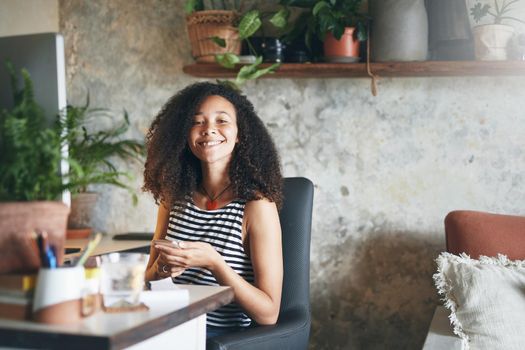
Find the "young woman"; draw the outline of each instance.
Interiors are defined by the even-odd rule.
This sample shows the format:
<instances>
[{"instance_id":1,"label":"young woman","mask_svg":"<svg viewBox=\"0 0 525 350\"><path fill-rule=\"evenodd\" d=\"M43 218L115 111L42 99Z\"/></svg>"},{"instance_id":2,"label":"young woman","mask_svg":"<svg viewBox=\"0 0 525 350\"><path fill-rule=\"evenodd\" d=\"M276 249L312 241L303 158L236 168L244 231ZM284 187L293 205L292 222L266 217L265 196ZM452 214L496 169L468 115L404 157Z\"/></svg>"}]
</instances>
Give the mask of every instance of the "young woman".
<instances>
[{"instance_id":1,"label":"young woman","mask_svg":"<svg viewBox=\"0 0 525 350\"><path fill-rule=\"evenodd\" d=\"M232 89L223 85L204 82L188 86L170 99L155 118L147 136L148 153L144 173L144 189L151 192L159 206L157 222L146 274L146 281L171 277L174 283L232 286L234 293L234 302L207 315L208 335L212 336L250 326L253 321L263 325L274 324L278 317L281 295L283 270L282 263L281 232L278 213L282 200L282 179L277 152L270 136L248 100Z\"/></svg>"}]
</instances>

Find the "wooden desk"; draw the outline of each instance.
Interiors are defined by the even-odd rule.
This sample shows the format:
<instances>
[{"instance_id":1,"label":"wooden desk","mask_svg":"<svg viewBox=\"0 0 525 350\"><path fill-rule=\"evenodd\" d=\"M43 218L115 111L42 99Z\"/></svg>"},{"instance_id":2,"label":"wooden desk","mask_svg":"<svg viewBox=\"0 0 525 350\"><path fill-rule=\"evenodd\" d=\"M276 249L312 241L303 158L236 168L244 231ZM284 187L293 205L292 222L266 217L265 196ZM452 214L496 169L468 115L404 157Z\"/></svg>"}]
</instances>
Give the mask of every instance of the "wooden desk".
<instances>
[{"instance_id":1,"label":"wooden desk","mask_svg":"<svg viewBox=\"0 0 525 350\"><path fill-rule=\"evenodd\" d=\"M163 349L168 348L205 350L205 313L214 310L223 305L227 304L233 300L233 290L229 287L200 286L190 285L179 285L179 287L189 290L190 300L188 306L172 305L168 302L161 307L152 308L148 311L111 314L99 312L76 323L68 325L49 325L26 321L16 321L0 319L0 347L4 346L21 348L72 349L78 350L85 349L120 349L130 347L130 349Z\"/></svg>"},{"instance_id":2,"label":"wooden desk","mask_svg":"<svg viewBox=\"0 0 525 350\"><path fill-rule=\"evenodd\" d=\"M149 247L151 242L146 240L113 240L113 236L109 235L105 235L100 242L91 255L100 255L112 252L134 249L140 248ZM85 239L69 239L65 241L64 248L79 248L83 250L86 246L89 240ZM69 254L65 257L77 256L81 253L75 253L73 254Z\"/></svg>"}]
</instances>

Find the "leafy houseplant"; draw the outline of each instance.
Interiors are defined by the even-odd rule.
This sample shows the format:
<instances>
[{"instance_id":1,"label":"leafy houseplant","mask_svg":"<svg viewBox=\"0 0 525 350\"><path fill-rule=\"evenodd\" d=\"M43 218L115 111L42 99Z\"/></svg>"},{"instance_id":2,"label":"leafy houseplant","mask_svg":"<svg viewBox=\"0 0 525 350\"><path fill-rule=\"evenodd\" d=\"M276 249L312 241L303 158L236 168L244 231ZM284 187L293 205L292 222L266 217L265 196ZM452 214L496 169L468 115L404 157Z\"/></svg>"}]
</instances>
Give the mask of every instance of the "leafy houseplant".
<instances>
[{"instance_id":1,"label":"leafy houseplant","mask_svg":"<svg viewBox=\"0 0 525 350\"><path fill-rule=\"evenodd\" d=\"M493 22L489 24L475 26L473 30L474 34L475 53L478 60L507 60L507 46L514 33L514 28L510 26L503 24L503 21L513 21L525 23L525 21L509 15L513 10L512 6L521 0L494 0L494 9L490 4L478 2L469 10L475 22L478 23L485 17L490 16L493 18Z\"/></svg>"},{"instance_id":2,"label":"leafy houseplant","mask_svg":"<svg viewBox=\"0 0 525 350\"><path fill-rule=\"evenodd\" d=\"M232 20L227 24L228 30L224 30L223 26L220 31L217 25L203 25L204 30L199 29L200 33L207 31L207 37L201 38L200 42L204 41L215 46L215 50L210 50L213 56L213 60L225 67L233 70L241 61L239 56L240 52L240 41L246 40L251 52L256 53L249 40L250 37L261 28L263 15L258 10L254 9L246 10L244 1L228 1L224 0L220 1L207 1L208 8L203 0L188 0L185 6L185 10L188 15L187 20L189 24L192 20L192 16L197 13L202 12L209 8L214 10L207 10L214 16L219 13L230 12ZM247 81L275 71L279 66L279 64L274 64L268 67L261 67L262 57L257 57L254 63L241 67L234 81L218 81L227 84L236 89L240 90L241 85ZM280 28L285 27L288 13L284 8L273 14L269 21L276 27ZM191 32L197 32L195 25L194 28L187 27L190 34L190 42L194 36ZM210 61L210 58L206 58L199 61ZM235 35L231 34L231 29L235 29ZM239 40L235 45L231 43L236 40ZM216 30L216 36L210 29ZM217 18L212 21L217 22Z\"/></svg>"},{"instance_id":3,"label":"leafy houseplant","mask_svg":"<svg viewBox=\"0 0 525 350\"><path fill-rule=\"evenodd\" d=\"M367 39L366 25L368 18L367 14L361 13L362 0L331 0L327 1L311 0L281 0L280 4L288 8L293 7L304 10L303 11L288 32L286 36L288 42L294 42L299 36L304 36L304 42L313 55L317 56L321 54L316 49L316 42L324 42L324 56L333 57L345 55L349 57L354 57L358 56L359 41L363 41ZM345 53L341 49L351 49L354 51Z\"/></svg>"},{"instance_id":4,"label":"leafy houseplant","mask_svg":"<svg viewBox=\"0 0 525 350\"><path fill-rule=\"evenodd\" d=\"M0 273L15 271L32 271L40 266L40 262L33 249L31 233L35 231L47 231L49 244L54 247L59 262L61 262L67 217L70 208L60 202L60 194L69 186L63 184L59 169L62 158L60 148L60 132L58 128L46 124L46 120L43 110L34 99L33 86L28 70L22 69L21 74L24 85L22 89L18 89L18 76L12 64L7 63L7 69L10 75L14 101L13 108L0 111L0 257Z\"/></svg>"},{"instance_id":5,"label":"leafy houseplant","mask_svg":"<svg viewBox=\"0 0 525 350\"><path fill-rule=\"evenodd\" d=\"M59 119L59 126L62 136L62 145L67 145L70 158L72 159L68 179L71 184L72 206L68 225L70 229L77 229L86 228L89 224L92 208L96 200L96 194L88 192L88 186L96 184L108 184L129 190L132 195L134 204L136 203L137 197L130 187L121 180L123 176L128 178L132 177L129 173L118 170L111 160L116 159L126 160L131 159L140 160L144 152L144 144L132 139L123 139L122 137L129 128L129 120L127 112L124 112L123 120L119 125L96 129L94 125L104 124L104 118L110 121L112 117L108 110L89 107L89 98L84 106L75 106L69 105ZM85 203L92 207L84 208L80 203Z\"/></svg>"},{"instance_id":6,"label":"leafy houseplant","mask_svg":"<svg viewBox=\"0 0 525 350\"><path fill-rule=\"evenodd\" d=\"M525 24L525 21L512 16L507 15L512 11L512 5L520 1L521 0L509 0L508 2L504 0L501 4L496 0L494 0L494 11L489 4L482 4L481 2L477 2L470 10L473 18L476 23L479 23L484 17L489 16L493 16L493 24L502 24L502 21L507 20L516 21Z\"/></svg>"},{"instance_id":7,"label":"leafy houseplant","mask_svg":"<svg viewBox=\"0 0 525 350\"><path fill-rule=\"evenodd\" d=\"M21 73L24 83L24 88L18 91L17 77L13 65L7 65L11 77L14 94L14 106L11 111L3 110L0 115L0 162L2 166L0 173L0 181L3 185L0 189L0 201L9 201L58 200L64 188L59 171L61 157L60 148L60 139L58 130L47 126L43 110L34 99L32 82L28 70L22 69Z\"/></svg>"},{"instance_id":8,"label":"leafy houseplant","mask_svg":"<svg viewBox=\"0 0 525 350\"><path fill-rule=\"evenodd\" d=\"M345 31L345 28L352 27L357 28L357 37L359 41L363 41L367 38L365 25L366 21L366 16L360 13L360 11L362 0L332 0L328 1L317 1L312 10L313 15L316 19L318 33L320 40L325 40L326 34L331 33L335 39L340 40Z\"/></svg>"}]
</instances>

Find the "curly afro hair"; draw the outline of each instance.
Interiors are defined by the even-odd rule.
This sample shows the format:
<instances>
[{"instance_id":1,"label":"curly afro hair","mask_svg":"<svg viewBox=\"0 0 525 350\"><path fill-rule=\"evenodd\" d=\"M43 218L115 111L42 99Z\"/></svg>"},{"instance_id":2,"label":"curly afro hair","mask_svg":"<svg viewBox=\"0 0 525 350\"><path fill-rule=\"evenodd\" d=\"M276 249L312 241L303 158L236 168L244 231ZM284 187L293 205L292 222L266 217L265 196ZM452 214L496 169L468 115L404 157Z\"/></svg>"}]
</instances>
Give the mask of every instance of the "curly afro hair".
<instances>
[{"instance_id":1,"label":"curly afro hair","mask_svg":"<svg viewBox=\"0 0 525 350\"><path fill-rule=\"evenodd\" d=\"M282 204L282 179L279 157L272 139L264 125L255 112L254 108L247 98L226 85L207 82L200 82L188 86L170 98L157 115L152 123L147 135L147 157L145 165L143 190L153 194L156 203L162 202L170 206L177 201L183 201L185 197L197 189L202 180L201 162L193 154L188 145L188 136L197 109L208 96L217 95L226 99L235 107L239 140L234 149L229 171L232 188L237 197L248 201L265 198L275 203L279 209Z\"/></svg>"}]
</instances>

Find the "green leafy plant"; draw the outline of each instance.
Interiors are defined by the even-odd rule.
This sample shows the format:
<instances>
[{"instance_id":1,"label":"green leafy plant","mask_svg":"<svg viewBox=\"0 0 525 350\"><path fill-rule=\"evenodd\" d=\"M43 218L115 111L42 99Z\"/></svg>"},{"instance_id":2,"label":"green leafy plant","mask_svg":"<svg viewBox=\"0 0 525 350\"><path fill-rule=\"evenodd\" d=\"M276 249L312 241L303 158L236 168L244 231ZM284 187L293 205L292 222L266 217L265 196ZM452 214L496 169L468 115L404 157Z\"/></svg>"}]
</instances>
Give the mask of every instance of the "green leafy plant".
<instances>
[{"instance_id":1,"label":"green leafy plant","mask_svg":"<svg viewBox=\"0 0 525 350\"><path fill-rule=\"evenodd\" d=\"M58 200L61 194L68 186L63 184L59 171L61 158L60 143L60 134L58 128L47 125L43 110L35 100L32 82L29 73L25 68L20 71L24 86L19 90L18 85L18 75L13 65L8 62L6 66L11 79L11 84L13 92L14 104L11 110L3 109L0 114L0 201L24 201L47 200Z\"/></svg>"},{"instance_id":2,"label":"green leafy plant","mask_svg":"<svg viewBox=\"0 0 525 350\"><path fill-rule=\"evenodd\" d=\"M512 16L509 16L508 13L512 12L512 5L513 5L521 0L512 0L508 1L504 0L501 2L498 0L494 0L494 9L488 4L482 4L481 2L477 2L471 9L470 7L470 12L475 22L477 23L487 15L492 16L494 20L493 23L496 24L501 24L505 20L510 20L519 22L525 24L525 21Z\"/></svg>"},{"instance_id":3,"label":"green leafy plant","mask_svg":"<svg viewBox=\"0 0 525 350\"><path fill-rule=\"evenodd\" d=\"M367 38L365 25L366 21L366 15L360 13L360 9L362 0L332 0L328 1L317 1L312 10L313 16L315 17L317 26L317 32L320 40L324 40L325 34L330 31L338 41L342 36L346 27L357 27L357 39L363 42Z\"/></svg>"},{"instance_id":4,"label":"green leafy plant","mask_svg":"<svg viewBox=\"0 0 525 350\"><path fill-rule=\"evenodd\" d=\"M235 80L231 81L219 80L219 82L229 85L237 90L241 90L241 86L246 82L250 80L256 79L266 74L274 73L280 65L279 63L273 64L269 66L261 66L262 62L262 57L257 55L255 50L249 39L262 27L263 19L267 18L270 23L277 28L284 28L287 24L287 20L289 13L285 7L281 7L278 11L265 13L253 8L254 3L248 8L245 1L237 0L232 1L222 0L214 1L192 0L187 0L185 7L187 15L196 11L201 11L211 9L229 10L234 11L240 14L239 19L236 25L238 29L240 40L244 40L247 44L251 52L256 58L255 62L240 68ZM227 69L235 69L236 65L240 63L240 57L233 53L228 53L215 55L215 61ZM226 47L226 41L222 38L216 36L211 38L214 43L221 47Z\"/></svg>"},{"instance_id":5,"label":"green leafy plant","mask_svg":"<svg viewBox=\"0 0 525 350\"><path fill-rule=\"evenodd\" d=\"M234 81L226 80L218 80L219 83L227 85L237 90L239 90L244 83L249 80L256 79L266 74L270 73L274 73L276 69L280 66L280 63L275 63L269 66L265 67L261 67L262 61L262 56L257 56L255 63L241 67L238 72L236 77Z\"/></svg>"},{"instance_id":6,"label":"green leafy plant","mask_svg":"<svg viewBox=\"0 0 525 350\"><path fill-rule=\"evenodd\" d=\"M283 31L283 35L282 40L288 45L297 44L299 42L304 42L304 46L309 50L312 56L316 56L315 47L316 41L321 42L317 38L316 29L317 25L316 20L312 12L312 10L317 0L280 0L280 5L287 9L289 14L292 10L290 9L298 10L299 14L295 20L289 21Z\"/></svg>"},{"instance_id":7,"label":"green leafy plant","mask_svg":"<svg viewBox=\"0 0 525 350\"><path fill-rule=\"evenodd\" d=\"M202 11L210 9L217 10L232 10L237 11L243 7L244 1L240 0L187 0L185 4L185 13L189 14L196 11Z\"/></svg>"},{"instance_id":8,"label":"green leafy plant","mask_svg":"<svg viewBox=\"0 0 525 350\"><path fill-rule=\"evenodd\" d=\"M357 39L363 41L367 39L366 25L369 19L368 15L360 12L361 8L362 0L330 0L326 1L312 0L280 0L280 4L288 9L299 10L299 14L296 19L285 28L283 40L289 44L299 42L301 37L303 37L304 46L309 50L311 55L315 58L322 55L321 43L325 38L327 32L331 32L339 40L344 32L345 27L357 27Z\"/></svg>"},{"instance_id":9,"label":"green leafy plant","mask_svg":"<svg viewBox=\"0 0 525 350\"><path fill-rule=\"evenodd\" d=\"M256 55L256 60L253 64L246 65L239 69L237 76L234 81L225 81L219 80L220 83L225 83L238 90L241 90L241 86L247 81L256 79L266 74L273 73L278 69L281 63L276 63L266 67L262 67L262 56L257 56L256 51L253 47L249 39L252 36L259 30L262 25L261 16L259 10L251 10L242 16L238 26L239 34L239 38L246 41L252 54ZM216 62L229 69L234 69L236 64L240 63L240 58L236 55L232 53L220 54L215 56ZM286 10L282 9L273 15L270 21L275 27L285 27L287 16Z\"/></svg>"},{"instance_id":10,"label":"green leafy plant","mask_svg":"<svg viewBox=\"0 0 525 350\"><path fill-rule=\"evenodd\" d=\"M84 106L68 106L59 119L59 126L62 135L61 142L69 148L69 156L74 161L70 163L70 172L67 177L71 185L71 194L87 192L89 185L98 184L108 184L129 190L133 197L133 202L136 203L137 197L133 190L120 179L123 177L131 179L130 173L119 170L112 161L118 159L125 160L134 159L140 161L145 151L144 145L140 142L132 139L124 139L123 136L129 128L129 117L125 110L121 124L96 130L95 125L111 123L114 118L108 109L89 108L89 95Z\"/></svg>"}]
</instances>

